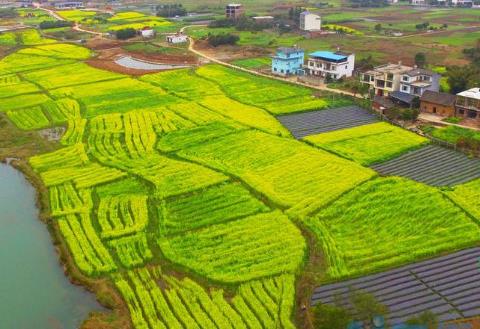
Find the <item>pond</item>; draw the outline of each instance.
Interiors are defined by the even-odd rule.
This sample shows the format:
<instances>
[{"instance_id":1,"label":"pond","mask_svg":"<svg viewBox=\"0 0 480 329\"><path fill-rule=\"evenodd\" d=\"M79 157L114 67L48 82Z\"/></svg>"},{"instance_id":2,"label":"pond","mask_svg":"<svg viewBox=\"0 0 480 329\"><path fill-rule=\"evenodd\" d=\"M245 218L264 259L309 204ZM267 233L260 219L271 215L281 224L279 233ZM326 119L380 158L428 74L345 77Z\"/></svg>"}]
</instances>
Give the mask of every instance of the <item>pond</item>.
<instances>
[{"instance_id":1,"label":"pond","mask_svg":"<svg viewBox=\"0 0 480 329\"><path fill-rule=\"evenodd\" d=\"M39 212L35 203L35 190L20 172L8 165L0 164L0 300L0 328L5 329L74 329L79 327L83 320L87 318L89 312L103 309L96 301L93 295L81 287L71 284L64 274L59 262L48 231L45 224L38 219Z\"/></svg>"},{"instance_id":2,"label":"pond","mask_svg":"<svg viewBox=\"0 0 480 329\"><path fill-rule=\"evenodd\" d=\"M123 56L115 60L115 63L121 66L132 69L143 70L164 70L184 68L191 67L188 65L166 64L156 63L149 62L141 60L128 56Z\"/></svg>"}]
</instances>

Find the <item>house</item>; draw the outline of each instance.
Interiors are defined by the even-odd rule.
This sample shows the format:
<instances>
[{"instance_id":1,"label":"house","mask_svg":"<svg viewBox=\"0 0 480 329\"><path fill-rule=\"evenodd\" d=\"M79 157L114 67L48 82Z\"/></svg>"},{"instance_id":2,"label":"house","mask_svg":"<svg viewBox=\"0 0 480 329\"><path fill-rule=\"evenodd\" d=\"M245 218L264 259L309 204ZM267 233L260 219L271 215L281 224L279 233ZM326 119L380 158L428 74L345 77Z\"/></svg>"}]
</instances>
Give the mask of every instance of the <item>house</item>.
<instances>
[{"instance_id":1,"label":"house","mask_svg":"<svg viewBox=\"0 0 480 329\"><path fill-rule=\"evenodd\" d=\"M402 74L400 84L400 92L405 93L412 95L418 96L422 96L424 92L428 90L433 91L439 91L440 85L440 80L441 76L434 72L425 69L413 68L413 69Z\"/></svg>"},{"instance_id":2,"label":"house","mask_svg":"<svg viewBox=\"0 0 480 329\"><path fill-rule=\"evenodd\" d=\"M274 17L272 16L256 16L251 18L257 23L270 23L274 21Z\"/></svg>"},{"instance_id":3,"label":"house","mask_svg":"<svg viewBox=\"0 0 480 329\"><path fill-rule=\"evenodd\" d=\"M426 0L410 0L410 4L414 6L426 6L427 4Z\"/></svg>"},{"instance_id":4,"label":"house","mask_svg":"<svg viewBox=\"0 0 480 329\"><path fill-rule=\"evenodd\" d=\"M452 6L461 7L473 7L473 1L471 0L451 0L451 4Z\"/></svg>"},{"instance_id":5,"label":"house","mask_svg":"<svg viewBox=\"0 0 480 329\"><path fill-rule=\"evenodd\" d=\"M188 40L188 36L182 33L178 33L173 35L168 35L166 38L167 42L168 42L172 44L186 43Z\"/></svg>"},{"instance_id":6,"label":"house","mask_svg":"<svg viewBox=\"0 0 480 329\"><path fill-rule=\"evenodd\" d=\"M225 9L225 14L227 19L237 19L240 17L244 15L244 8L242 4L228 4Z\"/></svg>"},{"instance_id":7,"label":"house","mask_svg":"<svg viewBox=\"0 0 480 329\"><path fill-rule=\"evenodd\" d=\"M329 77L334 79L338 79L344 77L351 77L353 73L354 69L355 55L351 53L323 51L317 51L309 54L307 64L305 67L308 74L314 76L318 76L324 78Z\"/></svg>"},{"instance_id":8,"label":"house","mask_svg":"<svg viewBox=\"0 0 480 329\"><path fill-rule=\"evenodd\" d=\"M150 38L154 37L155 33L155 30L153 28L146 26L142 28L140 32L141 32L142 37L146 38Z\"/></svg>"},{"instance_id":9,"label":"house","mask_svg":"<svg viewBox=\"0 0 480 329\"><path fill-rule=\"evenodd\" d=\"M272 59L272 74L284 76L301 74L304 61L304 50L294 47L292 48L282 47L277 49L276 54Z\"/></svg>"},{"instance_id":10,"label":"house","mask_svg":"<svg viewBox=\"0 0 480 329\"><path fill-rule=\"evenodd\" d=\"M85 8L84 3L80 1L62 1L60 2L56 2L54 3L54 7L57 9L78 9Z\"/></svg>"},{"instance_id":11,"label":"house","mask_svg":"<svg viewBox=\"0 0 480 329\"><path fill-rule=\"evenodd\" d=\"M455 106L456 108L456 116L477 121L480 126L480 88L473 88L468 90L461 92L457 94Z\"/></svg>"},{"instance_id":12,"label":"house","mask_svg":"<svg viewBox=\"0 0 480 329\"><path fill-rule=\"evenodd\" d=\"M308 11L305 11L300 14L300 29L304 31L320 31L321 29L321 18L319 15L312 13Z\"/></svg>"},{"instance_id":13,"label":"house","mask_svg":"<svg viewBox=\"0 0 480 329\"><path fill-rule=\"evenodd\" d=\"M456 99L455 95L453 95L446 93L428 90L423 93L420 99L420 112L434 114L446 117L451 117L455 116L455 105Z\"/></svg>"},{"instance_id":14,"label":"house","mask_svg":"<svg viewBox=\"0 0 480 329\"><path fill-rule=\"evenodd\" d=\"M399 92L415 96L421 96L425 90L429 90L438 91L440 76L437 74L430 71L402 65L400 61L398 64L387 64L376 67L372 70L362 73L360 80L362 83L369 84L375 95L382 96L387 96L393 92Z\"/></svg>"}]
</instances>

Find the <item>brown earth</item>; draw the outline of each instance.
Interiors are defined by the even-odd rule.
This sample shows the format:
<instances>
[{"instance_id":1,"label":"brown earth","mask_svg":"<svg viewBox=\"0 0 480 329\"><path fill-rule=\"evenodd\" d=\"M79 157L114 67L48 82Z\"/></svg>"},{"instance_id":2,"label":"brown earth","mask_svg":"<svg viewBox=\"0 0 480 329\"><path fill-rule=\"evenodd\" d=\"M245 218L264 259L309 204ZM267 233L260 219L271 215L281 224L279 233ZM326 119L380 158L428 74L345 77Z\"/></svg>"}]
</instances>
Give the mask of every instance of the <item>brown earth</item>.
<instances>
[{"instance_id":1,"label":"brown earth","mask_svg":"<svg viewBox=\"0 0 480 329\"><path fill-rule=\"evenodd\" d=\"M137 76L158 72L163 70L138 70L124 67L115 63L115 59L121 56L130 56L134 58L161 64L180 64L197 65L198 61L197 57L174 54L147 54L139 52L130 52L120 47L123 43L117 41L102 39L92 40L90 46L87 42L88 47L96 51L96 56L86 61L89 65L96 68L124 74L128 75Z\"/></svg>"}]
</instances>

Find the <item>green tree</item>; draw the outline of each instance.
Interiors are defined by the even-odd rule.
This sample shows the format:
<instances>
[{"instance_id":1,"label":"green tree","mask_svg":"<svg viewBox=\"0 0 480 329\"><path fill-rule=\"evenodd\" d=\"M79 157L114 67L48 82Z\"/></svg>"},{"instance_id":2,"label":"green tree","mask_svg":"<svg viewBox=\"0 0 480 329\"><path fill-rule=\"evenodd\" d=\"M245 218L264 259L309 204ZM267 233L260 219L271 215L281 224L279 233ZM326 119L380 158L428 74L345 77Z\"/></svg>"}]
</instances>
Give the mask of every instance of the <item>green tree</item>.
<instances>
[{"instance_id":1,"label":"green tree","mask_svg":"<svg viewBox=\"0 0 480 329\"><path fill-rule=\"evenodd\" d=\"M424 68L426 66L427 62L426 56L425 53L421 52L420 52L416 54L414 60L416 65L420 68Z\"/></svg>"},{"instance_id":2,"label":"green tree","mask_svg":"<svg viewBox=\"0 0 480 329\"><path fill-rule=\"evenodd\" d=\"M426 311L422 313L407 320L406 323L410 325L423 325L427 327L429 329L437 329L439 324L439 322L438 318L433 312L429 311Z\"/></svg>"},{"instance_id":3,"label":"green tree","mask_svg":"<svg viewBox=\"0 0 480 329\"><path fill-rule=\"evenodd\" d=\"M325 304L318 304L314 309L314 325L315 329L345 329L352 319L350 315L347 310L338 306L329 305Z\"/></svg>"},{"instance_id":4,"label":"green tree","mask_svg":"<svg viewBox=\"0 0 480 329\"><path fill-rule=\"evenodd\" d=\"M128 28L124 29L121 29L117 31L116 32L116 38L121 40L125 40L136 36L136 30L132 28Z\"/></svg>"},{"instance_id":5,"label":"green tree","mask_svg":"<svg viewBox=\"0 0 480 329\"><path fill-rule=\"evenodd\" d=\"M376 24L374 28L377 33L379 33L382 29L382 25L380 24Z\"/></svg>"},{"instance_id":6,"label":"green tree","mask_svg":"<svg viewBox=\"0 0 480 329\"><path fill-rule=\"evenodd\" d=\"M466 66L453 66L447 68L447 79L451 89L450 92L454 94L458 93L467 89L472 88L480 84L480 69L471 64Z\"/></svg>"},{"instance_id":7,"label":"green tree","mask_svg":"<svg viewBox=\"0 0 480 329\"><path fill-rule=\"evenodd\" d=\"M374 295L358 290L351 290L350 295L350 300L353 307L353 314L355 314L358 320L364 324L365 329L372 328L373 324L373 321L376 316L383 316L385 319L388 315L388 308L384 305L377 301Z\"/></svg>"}]
</instances>

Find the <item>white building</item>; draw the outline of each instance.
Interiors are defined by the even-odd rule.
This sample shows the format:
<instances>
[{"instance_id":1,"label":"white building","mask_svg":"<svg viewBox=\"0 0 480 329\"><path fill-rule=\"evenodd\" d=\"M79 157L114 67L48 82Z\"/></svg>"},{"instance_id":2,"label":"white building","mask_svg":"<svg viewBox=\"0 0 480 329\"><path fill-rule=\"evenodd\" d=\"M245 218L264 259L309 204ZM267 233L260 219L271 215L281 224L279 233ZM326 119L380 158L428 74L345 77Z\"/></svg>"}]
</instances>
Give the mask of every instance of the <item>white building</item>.
<instances>
[{"instance_id":1,"label":"white building","mask_svg":"<svg viewBox=\"0 0 480 329\"><path fill-rule=\"evenodd\" d=\"M319 76L324 78L329 77L333 79L339 79L343 77L350 77L353 75L355 59L355 55L338 51L334 53L329 51L318 51L310 54L307 62L306 69L307 74L314 76Z\"/></svg>"},{"instance_id":2,"label":"white building","mask_svg":"<svg viewBox=\"0 0 480 329\"><path fill-rule=\"evenodd\" d=\"M320 31L321 29L321 17L308 11L305 11L300 14L300 29L306 31Z\"/></svg>"},{"instance_id":3,"label":"white building","mask_svg":"<svg viewBox=\"0 0 480 329\"><path fill-rule=\"evenodd\" d=\"M153 29L150 27L144 27L143 29L142 27L141 33L142 37L146 38L150 38L154 37L155 33L154 29Z\"/></svg>"},{"instance_id":4,"label":"white building","mask_svg":"<svg viewBox=\"0 0 480 329\"><path fill-rule=\"evenodd\" d=\"M184 43L188 41L188 37L185 35L181 33L179 33L172 35L168 35L166 38L167 42L174 44Z\"/></svg>"},{"instance_id":5,"label":"white building","mask_svg":"<svg viewBox=\"0 0 480 329\"><path fill-rule=\"evenodd\" d=\"M426 6L427 2L426 4L426 0L410 0L411 5L418 6Z\"/></svg>"},{"instance_id":6,"label":"white building","mask_svg":"<svg viewBox=\"0 0 480 329\"><path fill-rule=\"evenodd\" d=\"M471 0L451 0L451 2L452 6L467 7L472 7L473 5L473 1Z\"/></svg>"}]
</instances>

